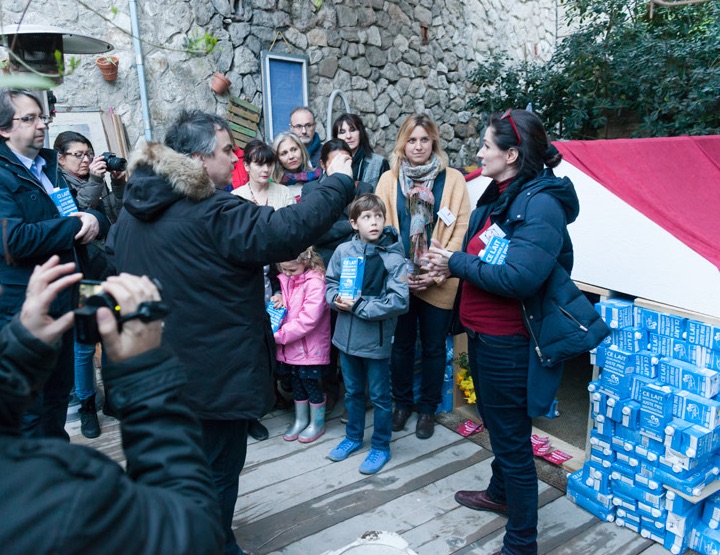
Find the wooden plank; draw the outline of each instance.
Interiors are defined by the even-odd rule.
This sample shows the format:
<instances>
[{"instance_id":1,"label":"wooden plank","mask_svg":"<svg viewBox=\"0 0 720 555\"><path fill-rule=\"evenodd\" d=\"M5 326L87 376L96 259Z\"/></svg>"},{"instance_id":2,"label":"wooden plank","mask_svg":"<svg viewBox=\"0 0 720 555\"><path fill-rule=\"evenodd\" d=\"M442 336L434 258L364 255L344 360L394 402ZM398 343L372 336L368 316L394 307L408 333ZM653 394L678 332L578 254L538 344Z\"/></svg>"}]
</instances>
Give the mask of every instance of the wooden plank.
<instances>
[{"instance_id":1,"label":"wooden plank","mask_svg":"<svg viewBox=\"0 0 720 555\"><path fill-rule=\"evenodd\" d=\"M231 116L229 113L226 117L226 120L242 127L256 131L257 129L257 124L248 120L242 118L238 116Z\"/></svg>"},{"instance_id":2,"label":"wooden plank","mask_svg":"<svg viewBox=\"0 0 720 555\"><path fill-rule=\"evenodd\" d=\"M611 523L597 521L591 528L573 537L547 554L550 555L600 555L605 553L615 555L636 555L644 551L655 543L651 540L646 539L627 528L621 527Z\"/></svg>"},{"instance_id":3,"label":"wooden plank","mask_svg":"<svg viewBox=\"0 0 720 555\"><path fill-rule=\"evenodd\" d=\"M589 293L598 295L601 297L606 298L611 295L611 290L597 286L580 281L574 280L575 284L581 291Z\"/></svg>"},{"instance_id":4,"label":"wooden plank","mask_svg":"<svg viewBox=\"0 0 720 555\"><path fill-rule=\"evenodd\" d=\"M260 119L259 113L252 112L237 106L232 103L229 103L227 109L229 114L238 116L251 121L257 124Z\"/></svg>"},{"instance_id":5,"label":"wooden plank","mask_svg":"<svg viewBox=\"0 0 720 555\"><path fill-rule=\"evenodd\" d=\"M419 553L452 553L447 545L455 542L453 532L445 527L446 521L438 521L440 517L450 512L457 516L455 528L464 534L477 528L476 523L468 524L479 518L494 522L491 526L494 530L503 525L504 519L498 515L473 511L460 506L454 500L454 494L457 490L465 488L470 484L488 483L491 471L489 460L485 460L404 494L396 496L366 511L340 521L330 526L321 527L318 531L282 549L281 553L302 555L312 553L322 553L328 549L337 549L352 542L368 530L390 530L403 536L415 551L419 546L410 539L412 532L419 529L431 528L434 532L430 532L431 537L440 527L448 540L443 551L420 550Z\"/></svg>"},{"instance_id":6,"label":"wooden plank","mask_svg":"<svg viewBox=\"0 0 720 555\"><path fill-rule=\"evenodd\" d=\"M716 325L720 326L720 318L705 314L653 301L648 299L636 298L634 305L674 315L707 323L712 325Z\"/></svg>"},{"instance_id":7,"label":"wooden plank","mask_svg":"<svg viewBox=\"0 0 720 555\"><path fill-rule=\"evenodd\" d=\"M663 547L662 545L655 543L651 547L641 552L644 555L671 555L671 552ZM697 553L693 550L689 550L684 553L684 555L691 555Z\"/></svg>"},{"instance_id":8,"label":"wooden plank","mask_svg":"<svg viewBox=\"0 0 720 555\"><path fill-rule=\"evenodd\" d=\"M700 495L695 496L691 496L687 494L665 484L662 484L665 489L672 491L679 495L690 502L695 504L705 499L714 493L720 490L720 481L715 480L705 487Z\"/></svg>"},{"instance_id":9,"label":"wooden plank","mask_svg":"<svg viewBox=\"0 0 720 555\"><path fill-rule=\"evenodd\" d=\"M334 463L325 458L330 449L336 445L339 438L316 445L320 440L304 447L296 443L292 452L274 460L281 461L282 470L267 464L254 475L241 477L240 486L249 478L252 483L239 497L236 513L240 545L265 553L298 541L305 536L346 520L459 471L489 457L491 453L470 442L466 441L440 425L431 439L420 441L411 433L392 441L391 447L393 458L381 472L374 476L364 476L357 471L368 449L367 445L344 462ZM344 427L338 422L328 431L333 435L344 436ZM346 544L357 538L347 537Z\"/></svg>"},{"instance_id":10,"label":"wooden plank","mask_svg":"<svg viewBox=\"0 0 720 555\"><path fill-rule=\"evenodd\" d=\"M261 113L261 108L258 107L249 102L246 101L238 97L234 96L230 96L230 103L241 107L251 112L259 114Z\"/></svg>"},{"instance_id":11,"label":"wooden plank","mask_svg":"<svg viewBox=\"0 0 720 555\"><path fill-rule=\"evenodd\" d=\"M228 125L231 129L233 131L252 138L256 137L257 132L245 127L240 126L231 122L228 122Z\"/></svg>"}]
</instances>

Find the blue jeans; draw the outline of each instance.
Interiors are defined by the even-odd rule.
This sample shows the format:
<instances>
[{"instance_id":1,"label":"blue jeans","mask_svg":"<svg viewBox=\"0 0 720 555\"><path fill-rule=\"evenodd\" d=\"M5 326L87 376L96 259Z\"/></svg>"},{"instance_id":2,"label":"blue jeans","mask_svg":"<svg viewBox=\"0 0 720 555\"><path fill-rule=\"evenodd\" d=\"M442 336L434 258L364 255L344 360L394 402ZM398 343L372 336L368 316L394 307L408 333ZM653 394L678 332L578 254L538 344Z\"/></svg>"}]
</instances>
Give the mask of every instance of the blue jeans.
<instances>
[{"instance_id":1,"label":"blue jeans","mask_svg":"<svg viewBox=\"0 0 720 555\"><path fill-rule=\"evenodd\" d=\"M200 420L203 432L203 445L205 454L211 468L213 479L221 509L221 524L226 537L224 555L242 555L242 551L238 545L232 529L232 523L235 505L238 494L238 480L245 461L247 448L248 420Z\"/></svg>"},{"instance_id":2,"label":"blue jeans","mask_svg":"<svg viewBox=\"0 0 720 555\"><path fill-rule=\"evenodd\" d=\"M487 491L492 499L507 504L509 514L504 541L504 553L508 555L537 555L537 525L538 483L531 443L532 421L527 412L527 383L529 356L529 342L527 337L521 335L503 336L492 336L469 331L468 336L469 363L477 397L477 408L489 432L492 450L495 456L492 465L492 476Z\"/></svg>"},{"instance_id":3,"label":"blue jeans","mask_svg":"<svg viewBox=\"0 0 720 555\"><path fill-rule=\"evenodd\" d=\"M96 345L92 345L75 342L74 347L74 354L75 360L74 365L75 387L75 394L80 401L85 400L95 394L96 390L94 376L95 370L93 360L96 350Z\"/></svg>"},{"instance_id":4,"label":"blue jeans","mask_svg":"<svg viewBox=\"0 0 720 555\"><path fill-rule=\"evenodd\" d=\"M345 404L348 414L348 422L346 426L346 438L355 441L362 442L364 434L366 405L365 404L365 384L368 383L369 393L374 409L374 430L371 440L371 448L389 452L392 429L392 403L390 391L389 359L370 359L349 355L340 351L341 368L346 390L345 399Z\"/></svg>"},{"instance_id":5,"label":"blue jeans","mask_svg":"<svg viewBox=\"0 0 720 555\"><path fill-rule=\"evenodd\" d=\"M446 338L453 311L436 307L410 294L410 305L407 313L399 317L395 333L391 358L392 390L396 408L412 411L414 405L413 390L415 351L418 323L422 350L420 395L416 406L420 413L434 414L442 400L442 386L444 378L446 362Z\"/></svg>"}]
</instances>

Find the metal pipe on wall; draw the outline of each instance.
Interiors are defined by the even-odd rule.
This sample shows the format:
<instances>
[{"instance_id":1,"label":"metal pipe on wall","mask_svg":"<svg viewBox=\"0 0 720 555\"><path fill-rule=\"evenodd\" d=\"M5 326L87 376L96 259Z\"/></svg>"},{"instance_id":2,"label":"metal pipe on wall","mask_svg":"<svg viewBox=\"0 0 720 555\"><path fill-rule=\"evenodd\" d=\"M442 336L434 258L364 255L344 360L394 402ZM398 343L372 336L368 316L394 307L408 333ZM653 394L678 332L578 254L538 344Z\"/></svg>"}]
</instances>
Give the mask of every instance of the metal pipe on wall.
<instances>
[{"instance_id":1,"label":"metal pipe on wall","mask_svg":"<svg viewBox=\"0 0 720 555\"><path fill-rule=\"evenodd\" d=\"M142 46L140 39L140 30L137 9L137 0L129 0L129 8L131 20L131 26L136 62L139 86L140 99L141 103L145 138L148 141L152 141L152 133L146 82Z\"/></svg>"}]
</instances>

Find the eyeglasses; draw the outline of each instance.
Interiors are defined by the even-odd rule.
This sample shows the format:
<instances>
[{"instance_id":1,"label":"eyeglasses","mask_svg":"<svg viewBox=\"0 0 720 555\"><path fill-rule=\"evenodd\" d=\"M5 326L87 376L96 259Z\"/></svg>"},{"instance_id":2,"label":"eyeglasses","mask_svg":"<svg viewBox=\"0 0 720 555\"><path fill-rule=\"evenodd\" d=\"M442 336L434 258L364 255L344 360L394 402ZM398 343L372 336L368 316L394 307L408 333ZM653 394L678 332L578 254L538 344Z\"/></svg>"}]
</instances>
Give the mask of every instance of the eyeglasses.
<instances>
[{"instance_id":1,"label":"eyeglasses","mask_svg":"<svg viewBox=\"0 0 720 555\"><path fill-rule=\"evenodd\" d=\"M509 109L501 116L500 120L508 119L516 135L518 142L518 146L521 144L522 140L518 130L514 121L512 118L511 111L513 110Z\"/></svg>"},{"instance_id":2,"label":"eyeglasses","mask_svg":"<svg viewBox=\"0 0 720 555\"><path fill-rule=\"evenodd\" d=\"M28 124L36 124L37 120L39 120L46 125L52 121L52 117L45 115L28 115L11 119L17 120L23 123Z\"/></svg>"},{"instance_id":3,"label":"eyeglasses","mask_svg":"<svg viewBox=\"0 0 720 555\"><path fill-rule=\"evenodd\" d=\"M66 155L72 156L77 159L81 160L87 157L88 161L92 162L94 158L94 153L89 151L84 151L86 152L67 152Z\"/></svg>"},{"instance_id":4,"label":"eyeglasses","mask_svg":"<svg viewBox=\"0 0 720 555\"><path fill-rule=\"evenodd\" d=\"M294 130L296 131L309 130L315 127L316 123L314 121L313 123L303 124L293 125L289 126Z\"/></svg>"}]
</instances>

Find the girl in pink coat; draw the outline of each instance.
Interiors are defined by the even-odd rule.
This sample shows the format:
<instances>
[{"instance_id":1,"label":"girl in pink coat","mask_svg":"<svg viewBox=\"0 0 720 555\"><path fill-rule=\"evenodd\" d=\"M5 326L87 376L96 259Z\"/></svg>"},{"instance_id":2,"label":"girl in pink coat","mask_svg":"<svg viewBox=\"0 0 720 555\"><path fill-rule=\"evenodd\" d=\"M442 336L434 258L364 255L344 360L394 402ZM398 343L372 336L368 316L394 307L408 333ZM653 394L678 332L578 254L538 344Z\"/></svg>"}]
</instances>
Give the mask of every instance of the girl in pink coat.
<instances>
[{"instance_id":1,"label":"girl in pink coat","mask_svg":"<svg viewBox=\"0 0 720 555\"><path fill-rule=\"evenodd\" d=\"M287 441L297 440L303 443L309 443L320 437L325 431L325 400L320 381L323 366L329 364L331 339L329 308L325 300L325 267L319 255L310 247L296 259L278 264L281 294L272 296L275 307L285 306L287 312L279 329L274 335L277 346L277 360L289 370L292 378L296 417L295 421L283 437Z\"/></svg>"}]
</instances>

